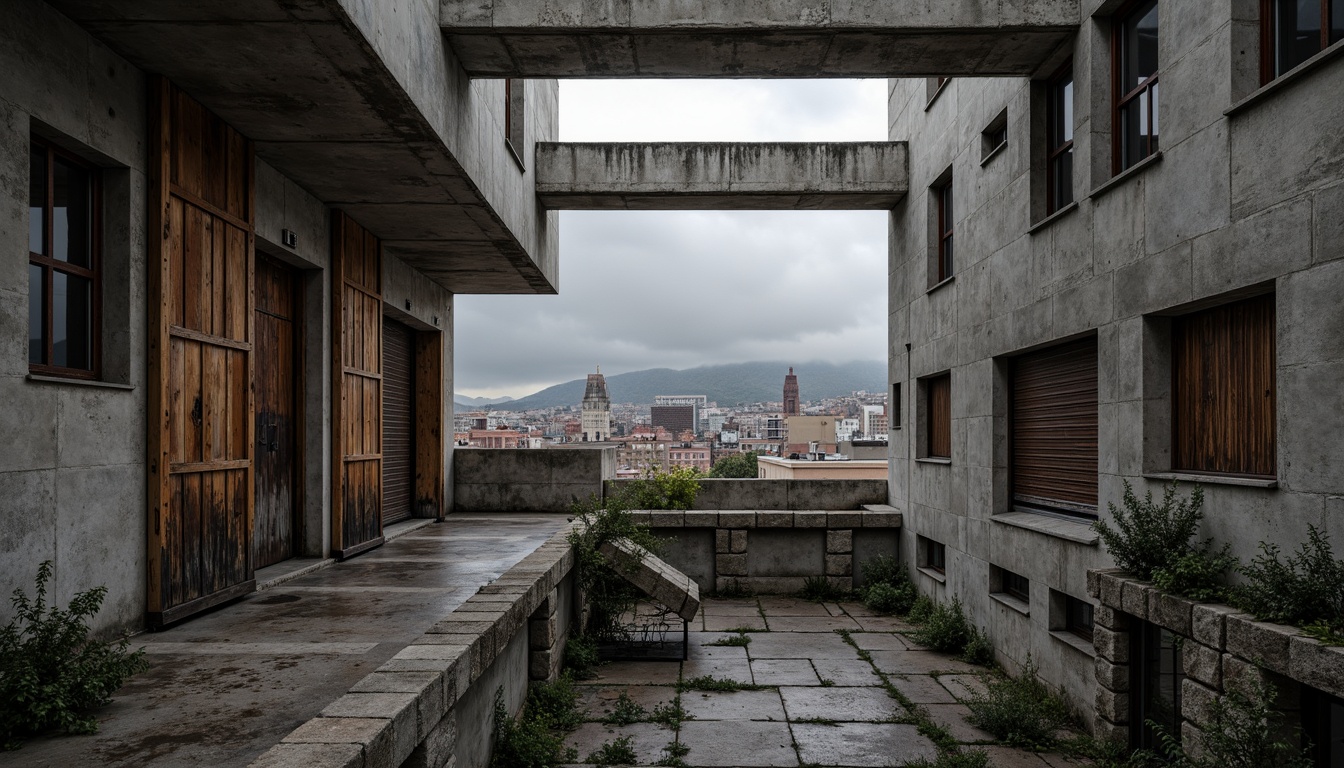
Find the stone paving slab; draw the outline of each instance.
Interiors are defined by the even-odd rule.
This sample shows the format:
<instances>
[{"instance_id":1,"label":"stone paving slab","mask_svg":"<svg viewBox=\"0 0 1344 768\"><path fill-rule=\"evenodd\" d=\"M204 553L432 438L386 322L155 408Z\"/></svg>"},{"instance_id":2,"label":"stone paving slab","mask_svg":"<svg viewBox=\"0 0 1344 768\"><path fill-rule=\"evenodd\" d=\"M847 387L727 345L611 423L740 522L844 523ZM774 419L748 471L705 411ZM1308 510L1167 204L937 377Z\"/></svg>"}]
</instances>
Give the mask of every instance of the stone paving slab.
<instances>
[{"instance_id":1,"label":"stone paving slab","mask_svg":"<svg viewBox=\"0 0 1344 768\"><path fill-rule=\"evenodd\" d=\"M933 759L936 755L936 748L928 739L918 733L914 725L882 723L843 723L837 726L814 724L793 724L793 731L802 763L830 766L855 766L860 767L901 765L919 758Z\"/></svg>"},{"instance_id":2,"label":"stone paving slab","mask_svg":"<svg viewBox=\"0 0 1344 768\"><path fill-rule=\"evenodd\" d=\"M597 678L591 683L602 685L676 685L680 676L680 664L674 661L626 661L604 664L596 670Z\"/></svg>"},{"instance_id":3,"label":"stone paving slab","mask_svg":"<svg viewBox=\"0 0 1344 768\"><path fill-rule=\"evenodd\" d=\"M757 615L706 615L703 620L703 630L711 632L720 632L738 629L763 630L767 628L765 620Z\"/></svg>"},{"instance_id":4,"label":"stone paving slab","mask_svg":"<svg viewBox=\"0 0 1344 768\"><path fill-rule=\"evenodd\" d=\"M910 645L902 635L886 632L861 632L852 634L852 638L859 648L871 651L902 651L910 649Z\"/></svg>"},{"instance_id":5,"label":"stone paving slab","mask_svg":"<svg viewBox=\"0 0 1344 768\"><path fill-rule=\"evenodd\" d=\"M945 688L958 700L963 701L984 694L987 689L986 683L980 674L954 674L939 676L939 682Z\"/></svg>"},{"instance_id":6,"label":"stone paving slab","mask_svg":"<svg viewBox=\"0 0 1344 768\"><path fill-rule=\"evenodd\" d=\"M832 615L822 604L784 597L760 597L759 602L760 607L771 617L828 617Z\"/></svg>"},{"instance_id":7,"label":"stone paving slab","mask_svg":"<svg viewBox=\"0 0 1344 768\"><path fill-rule=\"evenodd\" d=\"M824 719L845 722L879 722L896 718L903 714L903 708L880 687L781 687L780 692L788 718L792 721L811 719Z\"/></svg>"},{"instance_id":8,"label":"stone paving slab","mask_svg":"<svg viewBox=\"0 0 1344 768\"><path fill-rule=\"evenodd\" d=\"M822 684L809 659L753 659L750 664L754 679L757 685L790 686L816 686Z\"/></svg>"},{"instance_id":9,"label":"stone paving slab","mask_svg":"<svg viewBox=\"0 0 1344 768\"><path fill-rule=\"evenodd\" d=\"M752 642L748 647L748 654L753 659L761 658L828 659L856 659L855 651L837 635L831 632L799 633L771 633L754 634Z\"/></svg>"},{"instance_id":10,"label":"stone paving slab","mask_svg":"<svg viewBox=\"0 0 1344 768\"><path fill-rule=\"evenodd\" d=\"M692 659L682 663L682 676L684 680L706 676L731 680L745 684L753 684L752 671L746 658L736 659L717 659Z\"/></svg>"},{"instance_id":11,"label":"stone paving slab","mask_svg":"<svg viewBox=\"0 0 1344 768\"><path fill-rule=\"evenodd\" d=\"M901 619L889 616L858 616L853 618L864 632L907 632L912 630L913 626Z\"/></svg>"},{"instance_id":12,"label":"stone paving slab","mask_svg":"<svg viewBox=\"0 0 1344 768\"><path fill-rule=\"evenodd\" d=\"M778 766L799 766L799 761L793 746L793 739L789 724L783 722L719 721L689 721L682 724L678 740L690 749L684 760L691 766L746 768L772 768Z\"/></svg>"},{"instance_id":13,"label":"stone paving slab","mask_svg":"<svg viewBox=\"0 0 1344 768\"><path fill-rule=\"evenodd\" d=\"M579 761L584 761L605 743L624 737L631 738L631 746L637 756L639 765L652 765L661 759L664 746L676 739L676 732L661 725L650 723L639 723L623 726L617 726L590 722L581 725L565 737L565 745L577 749Z\"/></svg>"},{"instance_id":14,"label":"stone paving slab","mask_svg":"<svg viewBox=\"0 0 1344 768\"><path fill-rule=\"evenodd\" d=\"M782 704L779 691L771 689L728 692L702 692L688 691L682 694L682 707L696 720L785 721L785 711Z\"/></svg>"},{"instance_id":15,"label":"stone paving slab","mask_svg":"<svg viewBox=\"0 0 1344 768\"><path fill-rule=\"evenodd\" d=\"M767 615L767 623L771 632L802 632L811 633L841 630L857 631L861 628L854 619L846 616L836 617L825 616L795 617L775 617Z\"/></svg>"},{"instance_id":16,"label":"stone paving slab","mask_svg":"<svg viewBox=\"0 0 1344 768\"><path fill-rule=\"evenodd\" d=\"M651 686L641 685L619 686L602 686L581 684L576 687L580 695L579 706L587 720L600 720L612 713L621 694L625 693L629 699L650 713L655 707L672 702L676 696L675 688L668 686Z\"/></svg>"},{"instance_id":17,"label":"stone paving slab","mask_svg":"<svg viewBox=\"0 0 1344 768\"><path fill-rule=\"evenodd\" d=\"M961 743L977 743L992 742L996 740L993 735L969 723L968 719L970 714L969 710L964 704L928 704L924 707L932 720L946 727L954 739Z\"/></svg>"},{"instance_id":18,"label":"stone paving slab","mask_svg":"<svg viewBox=\"0 0 1344 768\"><path fill-rule=\"evenodd\" d=\"M818 676L837 686L861 686L878 685L880 681L870 664L858 658L848 659L819 659L810 660Z\"/></svg>"},{"instance_id":19,"label":"stone paving slab","mask_svg":"<svg viewBox=\"0 0 1344 768\"><path fill-rule=\"evenodd\" d=\"M928 675L907 675L905 676L890 676L889 681L912 702L918 704L957 704L957 699L933 677Z\"/></svg>"},{"instance_id":20,"label":"stone paving slab","mask_svg":"<svg viewBox=\"0 0 1344 768\"><path fill-rule=\"evenodd\" d=\"M871 654L875 666L882 672L888 674L928 674L933 672L972 673L983 671L983 669L958 660L951 656L931 651L915 651L876 651Z\"/></svg>"}]
</instances>

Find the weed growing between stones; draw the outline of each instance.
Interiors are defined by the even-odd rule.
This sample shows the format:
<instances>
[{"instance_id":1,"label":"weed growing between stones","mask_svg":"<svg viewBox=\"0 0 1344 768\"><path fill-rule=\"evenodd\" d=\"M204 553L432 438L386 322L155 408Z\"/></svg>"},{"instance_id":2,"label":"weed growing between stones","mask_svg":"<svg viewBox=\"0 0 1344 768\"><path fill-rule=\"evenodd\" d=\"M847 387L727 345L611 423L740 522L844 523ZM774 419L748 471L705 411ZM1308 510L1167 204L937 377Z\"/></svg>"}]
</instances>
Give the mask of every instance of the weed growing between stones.
<instances>
[{"instance_id":1,"label":"weed growing between stones","mask_svg":"<svg viewBox=\"0 0 1344 768\"><path fill-rule=\"evenodd\" d=\"M635 763L638 758L632 746L632 739L628 735L603 743L586 758L586 764L605 766L630 765Z\"/></svg>"},{"instance_id":2,"label":"weed growing between stones","mask_svg":"<svg viewBox=\"0 0 1344 768\"><path fill-rule=\"evenodd\" d=\"M918 596L917 591L907 572L894 557L884 555L869 560L863 563L861 567L866 587L862 590L862 598L866 607L878 613L904 615L909 613Z\"/></svg>"},{"instance_id":3,"label":"weed growing between stones","mask_svg":"<svg viewBox=\"0 0 1344 768\"><path fill-rule=\"evenodd\" d=\"M809 576L805 580L802 588L798 594L799 598L814 602L835 602L851 598L851 592L835 585L825 576Z\"/></svg>"},{"instance_id":4,"label":"weed growing between stones","mask_svg":"<svg viewBox=\"0 0 1344 768\"><path fill-rule=\"evenodd\" d=\"M627 725L648 720L649 714L644 707L631 699L627 692L622 692L619 697L612 711L607 717L603 718L602 722L613 725Z\"/></svg>"},{"instance_id":5,"label":"weed growing between stones","mask_svg":"<svg viewBox=\"0 0 1344 768\"><path fill-rule=\"evenodd\" d=\"M1058 732L1071 722L1071 714L1067 707L1037 675L1034 663L1029 659L1017 678L1004 676L987 681L987 690L966 702L971 714L970 722L984 729L1009 746L1038 750L1049 749L1057 745Z\"/></svg>"},{"instance_id":6,"label":"weed growing between stones","mask_svg":"<svg viewBox=\"0 0 1344 768\"><path fill-rule=\"evenodd\" d=\"M744 690L762 690L770 687L758 685L743 683L727 678L718 678L711 675L705 675L699 677L681 680L677 685L678 693L690 691L719 692L732 692Z\"/></svg>"},{"instance_id":7,"label":"weed growing between stones","mask_svg":"<svg viewBox=\"0 0 1344 768\"><path fill-rule=\"evenodd\" d=\"M584 680L596 677L596 668L601 664L595 639L590 636L573 634L566 643L563 661L563 666L572 673L576 679Z\"/></svg>"},{"instance_id":8,"label":"weed growing between stones","mask_svg":"<svg viewBox=\"0 0 1344 768\"><path fill-rule=\"evenodd\" d=\"M1250 564L1238 568L1247 579L1246 583L1233 589L1232 598L1235 605L1248 611L1260 620L1296 625L1313 637L1331 644L1344 645L1344 560L1335 560L1328 536L1313 526L1309 526L1309 540L1285 561L1281 560L1279 547L1261 542L1261 551Z\"/></svg>"},{"instance_id":9,"label":"weed growing between stones","mask_svg":"<svg viewBox=\"0 0 1344 768\"><path fill-rule=\"evenodd\" d=\"M529 717L551 729L571 730L579 725L582 720L582 715L577 706L579 695L571 673L567 671L559 676L554 683L534 682L530 687L525 707Z\"/></svg>"},{"instance_id":10,"label":"weed growing between stones","mask_svg":"<svg viewBox=\"0 0 1344 768\"><path fill-rule=\"evenodd\" d=\"M745 629L731 630L737 633L735 636L725 636L714 641L704 644L708 646L727 647L746 647L751 643L751 638Z\"/></svg>"},{"instance_id":11,"label":"weed growing between stones","mask_svg":"<svg viewBox=\"0 0 1344 768\"><path fill-rule=\"evenodd\" d=\"M651 721L664 725L674 730L678 729L683 722L692 718L684 709L682 705L680 691L671 703L656 705L650 717Z\"/></svg>"},{"instance_id":12,"label":"weed growing between stones","mask_svg":"<svg viewBox=\"0 0 1344 768\"><path fill-rule=\"evenodd\" d=\"M903 768L989 768L989 754L983 750L971 750L952 752L940 752L936 758L932 760L921 758L904 764Z\"/></svg>"},{"instance_id":13,"label":"weed growing between stones","mask_svg":"<svg viewBox=\"0 0 1344 768\"><path fill-rule=\"evenodd\" d=\"M684 760L685 756L690 753L690 748L685 745L675 741L669 743L663 750L663 756L656 765L670 768L688 768L688 764Z\"/></svg>"},{"instance_id":14,"label":"weed growing between stones","mask_svg":"<svg viewBox=\"0 0 1344 768\"><path fill-rule=\"evenodd\" d=\"M7 750L18 749L26 737L56 730L68 733L94 733L98 723L91 711L109 702L112 693L119 689L127 678L148 668L143 649L129 652L127 639L112 643L90 638L87 620L98 613L106 594L106 587L98 587L75 595L65 610L47 603L47 586L54 572L51 560L39 565L34 598L16 589L12 598L14 620L0 631L0 746Z\"/></svg>"},{"instance_id":15,"label":"weed growing between stones","mask_svg":"<svg viewBox=\"0 0 1344 768\"><path fill-rule=\"evenodd\" d=\"M494 742L491 763L492 768L549 768L578 759L577 751L564 746L562 737L553 731L546 718L534 715L526 705L522 715L517 721L510 716L504 701L504 693L502 685L497 691L493 717Z\"/></svg>"},{"instance_id":16,"label":"weed growing between stones","mask_svg":"<svg viewBox=\"0 0 1344 768\"><path fill-rule=\"evenodd\" d=\"M959 599L955 595L949 603L932 603L927 612L921 611L922 618L918 620L919 627L910 637L917 643L940 652L959 654L965 662L990 667L994 662L993 647L987 636L970 624L966 617ZM916 621L912 610L911 621Z\"/></svg>"}]
</instances>

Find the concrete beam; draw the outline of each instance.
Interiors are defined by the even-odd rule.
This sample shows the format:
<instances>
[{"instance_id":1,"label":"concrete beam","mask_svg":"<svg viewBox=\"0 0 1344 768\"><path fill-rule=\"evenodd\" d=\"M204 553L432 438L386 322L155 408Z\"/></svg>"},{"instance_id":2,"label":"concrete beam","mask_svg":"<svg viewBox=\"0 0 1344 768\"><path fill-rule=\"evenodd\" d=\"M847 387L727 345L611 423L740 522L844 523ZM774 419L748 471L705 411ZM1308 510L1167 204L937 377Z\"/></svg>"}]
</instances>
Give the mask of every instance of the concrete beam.
<instances>
[{"instance_id":1,"label":"concrete beam","mask_svg":"<svg viewBox=\"0 0 1344 768\"><path fill-rule=\"evenodd\" d=\"M904 142L847 143L542 143L537 145L537 195L543 207L550 209L593 210L630 209L634 210L891 209L908 193L908 150Z\"/></svg>"},{"instance_id":2,"label":"concrete beam","mask_svg":"<svg viewBox=\"0 0 1344 768\"><path fill-rule=\"evenodd\" d=\"M1029 75L1079 29L1079 0L717 0L440 0L442 26L467 73L477 77L760 77L765 78Z\"/></svg>"}]
</instances>

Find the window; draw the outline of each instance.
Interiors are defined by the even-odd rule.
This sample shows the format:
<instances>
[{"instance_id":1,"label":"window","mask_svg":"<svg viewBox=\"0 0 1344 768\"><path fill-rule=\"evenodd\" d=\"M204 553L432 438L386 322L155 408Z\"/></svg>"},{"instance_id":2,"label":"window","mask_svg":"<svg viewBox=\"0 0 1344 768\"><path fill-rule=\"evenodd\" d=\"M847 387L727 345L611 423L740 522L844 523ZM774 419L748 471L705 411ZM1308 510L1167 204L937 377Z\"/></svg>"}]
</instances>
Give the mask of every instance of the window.
<instances>
[{"instance_id":1,"label":"window","mask_svg":"<svg viewBox=\"0 0 1344 768\"><path fill-rule=\"evenodd\" d=\"M1009 439L1012 503L1016 506L1095 518L1098 495L1098 362L1096 337L1059 345L1017 357L1010 360Z\"/></svg>"},{"instance_id":2,"label":"window","mask_svg":"<svg viewBox=\"0 0 1344 768\"><path fill-rule=\"evenodd\" d=\"M1119 173L1158 151L1159 113L1158 69L1158 0L1142 0L1126 13L1117 17L1114 24L1113 55L1115 78L1113 94L1114 102L1114 172Z\"/></svg>"},{"instance_id":3,"label":"window","mask_svg":"<svg viewBox=\"0 0 1344 768\"><path fill-rule=\"evenodd\" d=\"M991 592L1003 594L1026 603L1030 603L1030 582L1027 578L1009 570L994 566L991 576L994 583L991 584Z\"/></svg>"},{"instance_id":4,"label":"window","mask_svg":"<svg viewBox=\"0 0 1344 768\"><path fill-rule=\"evenodd\" d=\"M1302 734L1312 744L1316 765L1334 768L1344 764L1344 700L1304 685L1301 689Z\"/></svg>"},{"instance_id":5,"label":"window","mask_svg":"<svg viewBox=\"0 0 1344 768\"><path fill-rule=\"evenodd\" d=\"M1262 0L1262 80L1266 83L1300 65L1329 46L1344 40L1344 0Z\"/></svg>"},{"instance_id":6,"label":"window","mask_svg":"<svg viewBox=\"0 0 1344 768\"><path fill-rule=\"evenodd\" d=\"M893 384L892 391L892 406L889 410L890 416L890 429L900 429L902 424L902 384L898 382Z\"/></svg>"},{"instance_id":7,"label":"window","mask_svg":"<svg viewBox=\"0 0 1344 768\"><path fill-rule=\"evenodd\" d=\"M930 105L942 91L943 87L951 79L947 77L928 77L926 80L926 103Z\"/></svg>"},{"instance_id":8,"label":"window","mask_svg":"<svg viewBox=\"0 0 1344 768\"><path fill-rule=\"evenodd\" d=\"M946 182L933 190L937 200L937 283L941 283L953 275L954 257L954 227L953 184L950 177Z\"/></svg>"},{"instance_id":9,"label":"window","mask_svg":"<svg viewBox=\"0 0 1344 768\"><path fill-rule=\"evenodd\" d=\"M1173 319L1172 327L1173 409L1173 470L1270 478L1276 476L1275 416L1275 299L1272 293Z\"/></svg>"},{"instance_id":10,"label":"window","mask_svg":"<svg viewBox=\"0 0 1344 768\"><path fill-rule=\"evenodd\" d=\"M96 169L46 142L34 141L30 146L29 233L29 360L31 372L93 379L98 373L99 298L99 176Z\"/></svg>"},{"instance_id":11,"label":"window","mask_svg":"<svg viewBox=\"0 0 1344 768\"><path fill-rule=\"evenodd\" d=\"M1005 108L990 124L982 133L982 165L1006 146L1008 138L1007 111Z\"/></svg>"},{"instance_id":12,"label":"window","mask_svg":"<svg viewBox=\"0 0 1344 768\"><path fill-rule=\"evenodd\" d=\"M950 374L945 374L926 379L925 457L951 459L951 407Z\"/></svg>"},{"instance_id":13,"label":"window","mask_svg":"<svg viewBox=\"0 0 1344 768\"><path fill-rule=\"evenodd\" d=\"M1167 733L1179 736L1181 732L1181 702L1180 689L1184 678L1179 637L1156 624L1136 621L1131 633L1131 746L1137 749L1155 749L1162 746L1158 726Z\"/></svg>"},{"instance_id":14,"label":"window","mask_svg":"<svg viewBox=\"0 0 1344 768\"><path fill-rule=\"evenodd\" d=\"M1047 216L1074 202L1073 187L1074 107L1073 64L1071 60L1047 83Z\"/></svg>"},{"instance_id":15,"label":"window","mask_svg":"<svg viewBox=\"0 0 1344 768\"><path fill-rule=\"evenodd\" d=\"M943 544L919 535L917 539L919 566L940 573L945 573L946 567L946 550Z\"/></svg>"},{"instance_id":16,"label":"window","mask_svg":"<svg viewBox=\"0 0 1344 768\"><path fill-rule=\"evenodd\" d=\"M513 154L517 162L522 166L525 143L525 85L522 79L506 79L505 84L505 130L506 144Z\"/></svg>"},{"instance_id":17,"label":"window","mask_svg":"<svg viewBox=\"0 0 1344 768\"><path fill-rule=\"evenodd\" d=\"M1065 630L1089 642L1093 641L1094 625L1094 607L1092 603L1067 596L1066 603Z\"/></svg>"}]
</instances>

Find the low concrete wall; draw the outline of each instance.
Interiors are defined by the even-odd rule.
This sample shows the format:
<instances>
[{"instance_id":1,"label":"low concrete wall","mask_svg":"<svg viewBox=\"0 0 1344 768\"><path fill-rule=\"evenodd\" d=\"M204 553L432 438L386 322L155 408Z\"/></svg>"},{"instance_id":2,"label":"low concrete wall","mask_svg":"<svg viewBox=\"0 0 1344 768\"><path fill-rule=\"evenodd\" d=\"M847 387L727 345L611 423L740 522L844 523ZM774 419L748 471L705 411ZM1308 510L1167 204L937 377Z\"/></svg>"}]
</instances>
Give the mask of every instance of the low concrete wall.
<instances>
[{"instance_id":1,"label":"low concrete wall","mask_svg":"<svg viewBox=\"0 0 1344 768\"><path fill-rule=\"evenodd\" d=\"M468 513L507 513L566 512L572 503L603 494L603 479L615 476L615 448L566 447L538 449L475 449L461 448L454 451L453 511Z\"/></svg>"},{"instance_id":2,"label":"low concrete wall","mask_svg":"<svg viewBox=\"0 0 1344 768\"><path fill-rule=\"evenodd\" d=\"M691 509L698 510L804 510L841 511L858 509L866 505L883 505L888 503L888 485L886 479L844 480L775 480L753 479L707 479L699 480L700 489ZM610 481L609 486L618 487L633 480Z\"/></svg>"},{"instance_id":3,"label":"low concrete wall","mask_svg":"<svg viewBox=\"0 0 1344 768\"><path fill-rule=\"evenodd\" d=\"M500 689L511 714L521 711L530 680L553 679L557 676L575 608L574 553L566 538L571 528L566 527L496 580L486 586L358 684L251 764L253 768L351 768L355 766L403 766L407 768L486 768L490 759L494 701Z\"/></svg>"}]
</instances>

